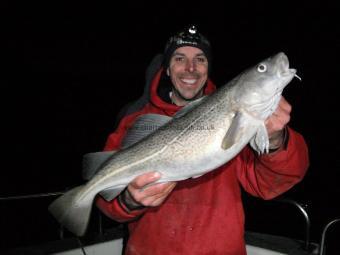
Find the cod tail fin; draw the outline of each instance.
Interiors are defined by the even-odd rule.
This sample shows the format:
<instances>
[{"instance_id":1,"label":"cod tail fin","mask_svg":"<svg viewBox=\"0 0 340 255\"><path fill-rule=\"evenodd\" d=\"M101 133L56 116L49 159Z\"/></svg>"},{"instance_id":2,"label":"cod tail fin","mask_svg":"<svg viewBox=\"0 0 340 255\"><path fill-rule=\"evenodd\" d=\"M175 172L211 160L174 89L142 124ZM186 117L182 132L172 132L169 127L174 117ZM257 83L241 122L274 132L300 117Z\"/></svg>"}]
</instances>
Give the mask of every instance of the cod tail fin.
<instances>
[{"instance_id":1,"label":"cod tail fin","mask_svg":"<svg viewBox=\"0 0 340 255\"><path fill-rule=\"evenodd\" d=\"M84 185L72 189L60 197L55 200L48 208L49 211L61 225L67 229L71 232L78 236L82 236L85 234L89 221L92 208L93 201L96 194L90 194L79 200L80 195L84 187Z\"/></svg>"}]
</instances>

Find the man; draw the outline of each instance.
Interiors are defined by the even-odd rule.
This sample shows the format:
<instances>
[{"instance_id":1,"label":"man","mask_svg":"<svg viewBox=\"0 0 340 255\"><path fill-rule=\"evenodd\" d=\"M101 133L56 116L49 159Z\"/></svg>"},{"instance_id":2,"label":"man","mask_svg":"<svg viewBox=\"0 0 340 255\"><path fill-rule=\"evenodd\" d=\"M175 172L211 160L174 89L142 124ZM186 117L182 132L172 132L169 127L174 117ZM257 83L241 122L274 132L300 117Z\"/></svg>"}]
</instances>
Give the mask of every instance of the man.
<instances>
[{"instance_id":1,"label":"man","mask_svg":"<svg viewBox=\"0 0 340 255\"><path fill-rule=\"evenodd\" d=\"M181 181L177 183L172 182L145 186L154 182L160 178L159 172L151 172L135 178L128 186L116 199L108 202L99 196L96 203L99 208L109 217L120 222L129 222L129 238L126 249L126 254L130 255L135 254L150 255L157 254L224 254L241 255L246 253L244 239L244 215L241 198L241 187L251 194L266 199L271 199L286 191L303 178L308 166L308 154L306 145L302 136L287 126L290 118L291 107L285 99L281 98L278 108L266 121L266 126L270 140L270 153L259 156L248 146L241 151L236 157L223 166L198 178ZM145 91L150 91L149 95L145 94L141 100L130 108L121 121L116 131L110 135L105 146L105 150L116 150L120 148L120 144L127 131L138 116L149 113L155 113L173 116L181 107L202 96L210 94L215 90L215 86L208 78L211 65L211 56L210 45L207 39L197 31L196 27L190 27L171 37L166 46L162 64L153 77L150 85Z\"/></svg>"}]
</instances>

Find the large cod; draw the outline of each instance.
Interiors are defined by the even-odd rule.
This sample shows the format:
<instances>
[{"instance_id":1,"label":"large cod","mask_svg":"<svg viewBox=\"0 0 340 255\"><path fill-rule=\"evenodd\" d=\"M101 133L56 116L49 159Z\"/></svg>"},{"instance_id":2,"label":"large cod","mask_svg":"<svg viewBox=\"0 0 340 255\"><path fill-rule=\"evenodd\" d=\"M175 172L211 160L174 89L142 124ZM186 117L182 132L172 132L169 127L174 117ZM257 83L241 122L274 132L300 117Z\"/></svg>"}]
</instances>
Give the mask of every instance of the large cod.
<instances>
[{"instance_id":1,"label":"large cod","mask_svg":"<svg viewBox=\"0 0 340 255\"><path fill-rule=\"evenodd\" d=\"M151 114L144 115L138 118L123 142L123 149L115 153L111 153L102 164L97 164L99 167L91 179L85 184L69 191L57 199L49 206L49 210L61 224L76 235L81 236L85 234L89 220L94 199L99 192L108 200L113 199L136 177L149 171L157 171L162 174L159 182L178 181L200 176L219 167L229 161L236 155L249 143L254 150L261 154L269 151L269 141L264 122L275 110L279 102L283 90L296 74L296 69L290 69L288 59L284 53L278 53L241 73L235 78L212 94L197 100L187 105L173 117ZM97 158L96 154L89 157Z\"/></svg>"}]
</instances>

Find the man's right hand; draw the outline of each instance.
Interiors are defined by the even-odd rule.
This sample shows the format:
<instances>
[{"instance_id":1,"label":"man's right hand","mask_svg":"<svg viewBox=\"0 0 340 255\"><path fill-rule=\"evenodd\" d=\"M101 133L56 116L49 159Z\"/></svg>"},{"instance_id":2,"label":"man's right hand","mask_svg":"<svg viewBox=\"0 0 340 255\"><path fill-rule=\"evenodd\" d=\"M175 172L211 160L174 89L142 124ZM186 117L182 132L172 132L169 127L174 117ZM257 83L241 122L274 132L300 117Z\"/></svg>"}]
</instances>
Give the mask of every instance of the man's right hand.
<instances>
[{"instance_id":1,"label":"man's right hand","mask_svg":"<svg viewBox=\"0 0 340 255\"><path fill-rule=\"evenodd\" d=\"M161 175L157 172L151 172L144 174L137 177L130 183L125 191L121 195L120 199L126 206L129 210L137 209L144 206L153 207L161 205L174 188L176 186L176 182L171 182L152 184L153 183L160 179Z\"/></svg>"}]
</instances>

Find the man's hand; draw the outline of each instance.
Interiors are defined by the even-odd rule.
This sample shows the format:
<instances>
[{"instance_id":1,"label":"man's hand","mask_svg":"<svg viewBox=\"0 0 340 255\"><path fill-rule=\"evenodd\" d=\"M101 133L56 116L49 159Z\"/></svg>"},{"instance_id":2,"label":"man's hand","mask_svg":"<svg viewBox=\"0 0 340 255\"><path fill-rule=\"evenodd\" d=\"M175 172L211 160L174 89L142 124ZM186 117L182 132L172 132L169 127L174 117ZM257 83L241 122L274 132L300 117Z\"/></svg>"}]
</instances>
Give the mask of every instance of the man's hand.
<instances>
[{"instance_id":1,"label":"man's hand","mask_svg":"<svg viewBox=\"0 0 340 255\"><path fill-rule=\"evenodd\" d=\"M285 97L281 97L277 108L271 116L266 119L265 123L269 137L270 145L270 149L276 149L280 147L284 142L285 134L285 128L287 124L290 120L290 115L292 107L291 106L284 98Z\"/></svg>"},{"instance_id":2,"label":"man's hand","mask_svg":"<svg viewBox=\"0 0 340 255\"><path fill-rule=\"evenodd\" d=\"M122 202L131 210L139 208L143 206L149 206L153 207L158 206L163 203L163 202L171 192L174 188L176 186L176 182L172 182L153 184L156 181L161 177L160 173L156 172L150 172L145 174L144 174L137 177L130 183L125 191L121 196Z\"/></svg>"}]
</instances>

